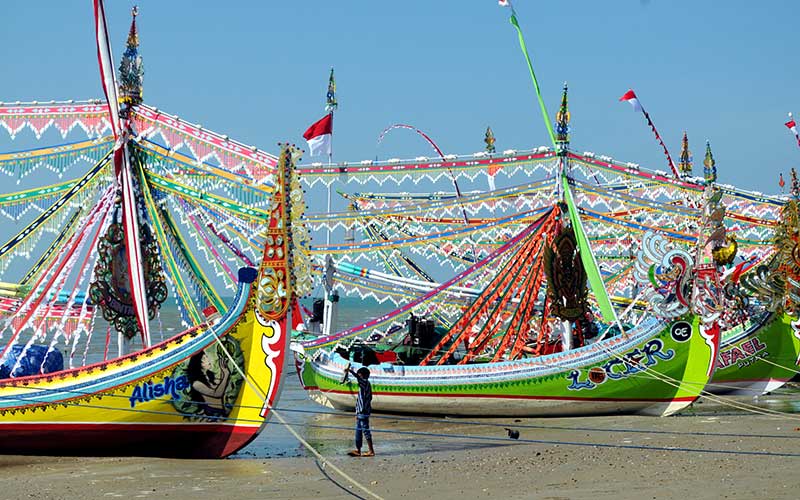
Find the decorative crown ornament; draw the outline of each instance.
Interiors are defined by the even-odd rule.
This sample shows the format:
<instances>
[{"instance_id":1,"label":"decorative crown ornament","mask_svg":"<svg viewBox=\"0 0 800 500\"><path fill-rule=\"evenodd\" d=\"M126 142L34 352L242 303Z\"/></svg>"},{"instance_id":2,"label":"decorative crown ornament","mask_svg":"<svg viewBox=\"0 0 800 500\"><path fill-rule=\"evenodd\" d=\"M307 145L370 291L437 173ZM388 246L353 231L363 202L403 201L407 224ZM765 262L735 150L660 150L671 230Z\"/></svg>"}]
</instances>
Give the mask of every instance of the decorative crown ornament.
<instances>
[{"instance_id":1,"label":"decorative crown ornament","mask_svg":"<svg viewBox=\"0 0 800 500\"><path fill-rule=\"evenodd\" d=\"M682 142L680 157L679 168L681 174L685 176L692 176L693 159L691 153L688 148L688 140L687 133L684 131Z\"/></svg>"},{"instance_id":2,"label":"decorative crown ornament","mask_svg":"<svg viewBox=\"0 0 800 500\"><path fill-rule=\"evenodd\" d=\"M556 141L559 145L560 150L565 151L569 145L569 133L570 129L569 125L570 119L570 113L568 109L568 86L566 81L564 84L561 103L559 110L556 115Z\"/></svg>"},{"instance_id":3,"label":"decorative crown ornament","mask_svg":"<svg viewBox=\"0 0 800 500\"><path fill-rule=\"evenodd\" d=\"M134 106L142 102L143 94L142 88L144 72L142 58L138 52L139 41L136 23L136 18L138 14L138 7L134 6L132 10L132 20L129 33L126 44L126 49L123 54L119 69L120 102L129 106Z\"/></svg>"},{"instance_id":4,"label":"decorative crown ornament","mask_svg":"<svg viewBox=\"0 0 800 500\"><path fill-rule=\"evenodd\" d=\"M492 130L490 126L487 126L484 141L486 145L486 152L491 154L496 152L495 144L495 138Z\"/></svg>"},{"instance_id":5,"label":"decorative crown ornament","mask_svg":"<svg viewBox=\"0 0 800 500\"><path fill-rule=\"evenodd\" d=\"M703 162L704 166L704 176L707 183L712 183L716 181L717 177L717 171L715 165L715 160L714 160L709 141L707 141L706 146L706 150L705 157Z\"/></svg>"}]
</instances>

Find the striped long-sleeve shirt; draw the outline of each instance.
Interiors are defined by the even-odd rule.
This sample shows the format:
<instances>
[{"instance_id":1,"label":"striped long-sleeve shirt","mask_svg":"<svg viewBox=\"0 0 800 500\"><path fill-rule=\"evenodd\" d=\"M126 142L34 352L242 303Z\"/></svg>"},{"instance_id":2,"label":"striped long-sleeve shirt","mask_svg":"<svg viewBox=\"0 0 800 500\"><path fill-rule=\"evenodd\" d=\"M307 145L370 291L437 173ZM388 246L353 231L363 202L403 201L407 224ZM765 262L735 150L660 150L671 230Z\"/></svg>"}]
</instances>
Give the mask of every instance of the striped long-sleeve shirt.
<instances>
[{"instance_id":1,"label":"striped long-sleeve shirt","mask_svg":"<svg viewBox=\"0 0 800 500\"><path fill-rule=\"evenodd\" d=\"M371 415L372 388L369 380L360 377L356 372L351 369L350 371L355 377L359 386L359 391L356 403L356 409L355 407L356 414L367 415Z\"/></svg>"}]
</instances>

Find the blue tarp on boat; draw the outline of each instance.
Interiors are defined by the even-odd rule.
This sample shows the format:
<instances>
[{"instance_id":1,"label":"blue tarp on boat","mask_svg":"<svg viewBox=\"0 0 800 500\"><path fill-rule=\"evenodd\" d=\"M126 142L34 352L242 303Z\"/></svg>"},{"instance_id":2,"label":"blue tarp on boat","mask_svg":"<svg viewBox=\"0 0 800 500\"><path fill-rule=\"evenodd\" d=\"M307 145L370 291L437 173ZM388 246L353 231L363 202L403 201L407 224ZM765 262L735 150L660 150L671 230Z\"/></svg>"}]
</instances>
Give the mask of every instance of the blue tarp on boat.
<instances>
[{"instance_id":1,"label":"blue tarp on boat","mask_svg":"<svg viewBox=\"0 0 800 500\"><path fill-rule=\"evenodd\" d=\"M30 346L14 372L12 377L21 377L53 372L63 370L64 364L63 355L59 350L55 349L50 350L48 346L38 345ZM19 359L25 345L13 345L6 353L0 362L0 379L10 378L12 375L11 371Z\"/></svg>"}]
</instances>

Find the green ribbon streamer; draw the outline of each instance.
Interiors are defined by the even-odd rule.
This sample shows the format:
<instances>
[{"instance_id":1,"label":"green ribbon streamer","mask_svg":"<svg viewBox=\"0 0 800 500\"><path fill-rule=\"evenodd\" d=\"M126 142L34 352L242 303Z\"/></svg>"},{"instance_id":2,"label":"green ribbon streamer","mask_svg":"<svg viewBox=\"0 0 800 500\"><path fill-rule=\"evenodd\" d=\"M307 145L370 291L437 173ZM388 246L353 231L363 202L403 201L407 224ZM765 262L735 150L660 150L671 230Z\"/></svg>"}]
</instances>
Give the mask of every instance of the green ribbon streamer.
<instances>
[{"instance_id":1,"label":"green ribbon streamer","mask_svg":"<svg viewBox=\"0 0 800 500\"><path fill-rule=\"evenodd\" d=\"M239 217L245 217L258 222L262 222L268 220L270 213L260 208L252 208L240 203L236 200L228 199L200 189L182 184L152 172L146 170L145 174L147 182L156 189L171 194L177 194L183 198L195 201L235 215Z\"/></svg>"},{"instance_id":2,"label":"green ribbon streamer","mask_svg":"<svg viewBox=\"0 0 800 500\"><path fill-rule=\"evenodd\" d=\"M573 200L567 177L562 175L562 181L564 197L568 207L569 215L576 238L582 263L586 271L589 284L591 290L594 295L603 318L608 323L613 324L617 324L617 318L607 292L598 267L591 250L586 237L576 208Z\"/></svg>"},{"instance_id":3,"label":"green ribbon streamer","mask_svg":"<svg viewBox=\"0 0 800 500\"><path fill-rule=\"evenodd\" d=\"M146 209L160 249L162 263L166 268L172 279L176 291L194 325L202 323L202 317L193 300L184 280L180 269L173 255L159 215L159 211L152 196L145 174L145 169L142 161L135 161L135 167L137 172Z\"/></svg>"},{"instance_id":4,"label":"green ribbon streamer","mask_svg":"<svg viewBox=\"0 0 800 500\"><path fill-rule=\"evenodd\" d=\"M558 148L550 119L539 87L538 82L533 69L531 60L527 50L523 35L515 14L512 10L510 22L517 30L520 46L526 60L536 93L547 130L554 148L557 152Z\"/></svg>"},{"instance_id":5,"label":"green ribbon streamer","mask_svg":"<svg viewBox=\"0 0 800 500\"><path fill-rule=\"evenodd\" d=\"M219 313L223 314L227 311L228 307L222 300L217 292L211 285L209 281L180 232L170 213L165 208L159 212L164 220L165 225L170 235L174 240L184 260L191 270L194 276L194 280L210 303L214 305Z\"/></svg>"}]
</instances>

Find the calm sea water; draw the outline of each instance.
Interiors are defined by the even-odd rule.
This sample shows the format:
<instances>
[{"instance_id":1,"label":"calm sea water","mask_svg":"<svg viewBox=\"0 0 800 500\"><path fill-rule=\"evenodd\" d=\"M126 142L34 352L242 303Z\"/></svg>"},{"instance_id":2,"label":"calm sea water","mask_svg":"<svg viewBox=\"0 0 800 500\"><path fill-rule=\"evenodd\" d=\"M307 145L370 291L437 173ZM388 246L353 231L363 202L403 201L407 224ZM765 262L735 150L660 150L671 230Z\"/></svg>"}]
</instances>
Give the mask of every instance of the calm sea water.
<instances>
[{"instance_id":1,"label":"calm sea water","mask_svg":"<svg viewBox=\"0 0 800 500\"><path fill-rule=\"evenodd\" d=\"M289 423L304 439L319 442L319 433L325 430L309 427L323 413L336 412L336 410L324 407L310 400L300 383L294 364L294 359L289 352L284 367L284 376L282 389L276 408ZM235 458L302 456L306 454L304 448L285 426L272 417L264 430L257 439L238 454ZM358 324L392 310L393 306L389 303L379 304L374 299L365 299L341 298L339 305L339 314L338 329L342 329ZM334 417L325 423L336 426L352 425L352 415L344 412L338 412L342 417ZM311 310L311 300L303 300L304 305ZM349 438L350 432L345 434Z\"/></svg>"}]
</instances>

